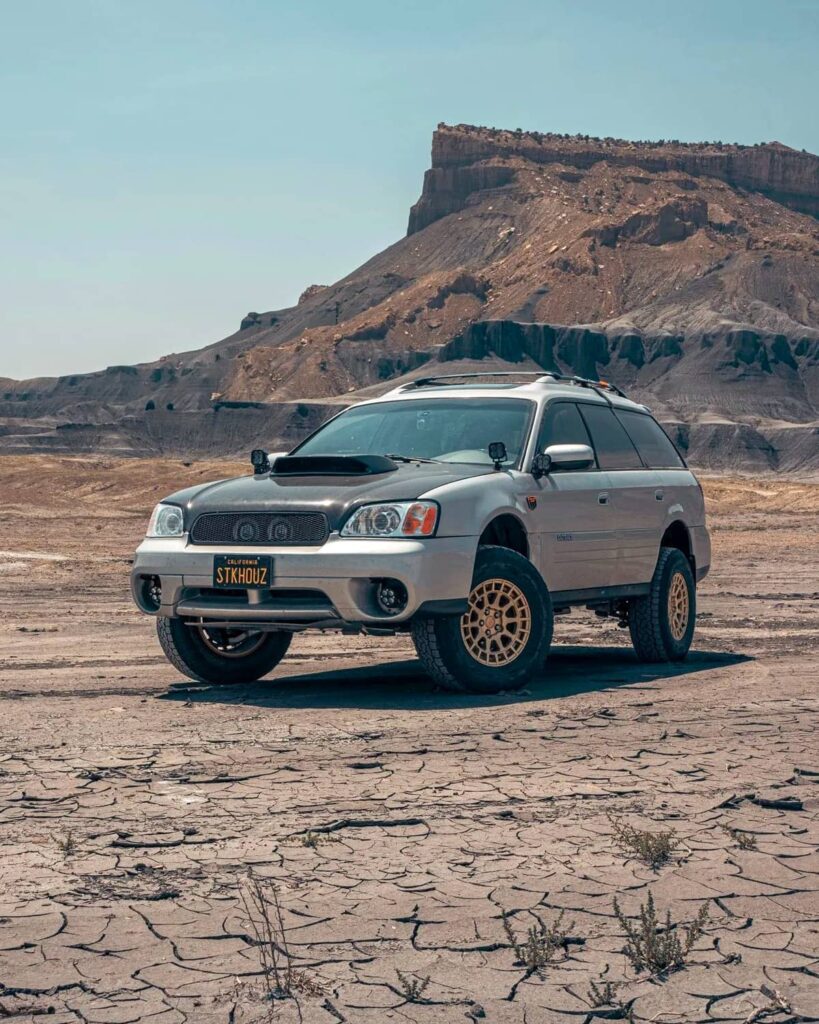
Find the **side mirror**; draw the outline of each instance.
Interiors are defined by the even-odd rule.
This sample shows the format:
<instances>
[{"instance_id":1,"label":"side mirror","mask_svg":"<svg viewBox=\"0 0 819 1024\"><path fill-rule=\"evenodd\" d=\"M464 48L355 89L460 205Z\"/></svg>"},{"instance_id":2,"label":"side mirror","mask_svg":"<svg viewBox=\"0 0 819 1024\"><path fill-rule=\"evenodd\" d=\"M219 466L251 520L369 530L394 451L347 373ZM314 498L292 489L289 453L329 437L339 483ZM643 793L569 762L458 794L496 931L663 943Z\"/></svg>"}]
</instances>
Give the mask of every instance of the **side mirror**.
<instances>
[{"instance_id":1,"label":"side mirror","mask_svg":"<svg viewBox=\"0 0 819 1024\"><path fill-rule=\"evenodd\" d=\"M542 457L549 460L549 470L575 470L587 468L595 463L594 452L590 446L582 444L558 444L548 446L545 450Z\"/></svg>"}]
</instances>

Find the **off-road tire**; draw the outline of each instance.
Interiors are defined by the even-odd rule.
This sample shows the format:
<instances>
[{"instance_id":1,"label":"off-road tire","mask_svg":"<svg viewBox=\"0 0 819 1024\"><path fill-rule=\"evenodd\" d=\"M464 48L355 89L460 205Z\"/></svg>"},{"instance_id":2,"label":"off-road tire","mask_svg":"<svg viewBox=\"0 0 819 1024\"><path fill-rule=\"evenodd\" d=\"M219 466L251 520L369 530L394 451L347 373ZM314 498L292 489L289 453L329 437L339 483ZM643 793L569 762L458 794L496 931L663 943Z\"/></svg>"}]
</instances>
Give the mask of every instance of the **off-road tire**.
<instances>
[{"instance_id":1,"label":"off-road tire","mask_svg":"<svg viewBox=\"0 0 819 1024\"><path fill-rule=\"evenodd\" d=\"M426 672L442 687L451 691L480 694L517 690L524 686L530 678L541 670L550 648L553 630L553 610L548 590L542 577L525 557L506 548L486 545L478 549L472 583L472 591L485 581L496 580L508 581L521 591L528 605L531 617L530 631L524 647L510 663L500 666L483 665L470 654L461 631L462 615L431 616L413 619L412 636L418 656Z\"/></svg>"},{"instance_id":2,"label":"off-road tire","mask_svg":"<svg viewBox=\"0 0 819 1024\"><path fill-rule=\"evenodd\" d=\"M681 661L686 657L692 642L696 619L696 586L690 562L683 552L676 548L662 547L651 583L649 594L629 601L628 622L633 646L639 660L648 663ZM672 633L669 611L669 593L676 574L683 576L688 592L688 619L683 636L675 637Z\"/></svg>"},{"instance_id":3,"label":"off-road tire","mask_svg":"<svg viewBox=\"0 0 819 1024\"><path fill-rule=\"evenodd\" d=\"M188 625L180 618L157 617L156 624L158 639L169 662L183 674L196 681L214 684L240 684L254 682L267 674L282 660L290 645L292 634L288 632L272 632L265 634L259 646L245 656L237 657L226 657L208 647L198 629Z\"/></svg>"}]
</instances>

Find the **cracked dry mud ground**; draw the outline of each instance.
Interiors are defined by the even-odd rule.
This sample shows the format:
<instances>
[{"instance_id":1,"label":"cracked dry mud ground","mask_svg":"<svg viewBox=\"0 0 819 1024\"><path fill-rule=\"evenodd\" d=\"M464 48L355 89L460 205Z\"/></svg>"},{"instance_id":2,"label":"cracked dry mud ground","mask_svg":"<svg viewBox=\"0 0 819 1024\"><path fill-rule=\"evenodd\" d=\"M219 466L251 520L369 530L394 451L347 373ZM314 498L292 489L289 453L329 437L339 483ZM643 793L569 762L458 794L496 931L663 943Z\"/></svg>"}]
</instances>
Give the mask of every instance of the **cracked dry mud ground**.
<instances>
[{"instance_id":1,"label":"cracked dry mud ground","mask_svg":"<svg viewBox=\"0 0 819 1024\"><path fill-rule=\"evenodd\" d=\"M289 946L298 968L300 1013L307 1022L562 1022L631 1016L638 1022L819 1020L819 808L817 540L819 486L781 481L706 481L714 531L715 570L702 587L698 636L689 662L671 669L637 665L619 630L586 614L559 619L549 668L526 694L477 699L439 694L420 673L405 640L299 637L283 665L264 684L235 688L186 686L160 655L150 622L130 608L125 587L128 558L154 499L178 481L225 474L211 466L0 459L0 651L0 1020L73 1022L237 1022L256 1020L269 1008L260 998L260 959L237 894L248 867L278 883ZM710 917L684 968L659 979L632 970L612 902L634 916L649 892L676 922L690 921L704 902ZM569 940L538 977L517 963L501 918L521 937L537 917L553 923L562 909ZM612 815L643 829L672 829L682 842L666 865L652 871L612 842ZM613 980L621 1008L590 1008L589 986ZM408 1002L398 973L428 982L418 1002ZM297 1005L285 999L272 1005L275 1020L296 1021ZM739 835L754 836L756 849L740 849Z\"/></svg>"}]
</instances>

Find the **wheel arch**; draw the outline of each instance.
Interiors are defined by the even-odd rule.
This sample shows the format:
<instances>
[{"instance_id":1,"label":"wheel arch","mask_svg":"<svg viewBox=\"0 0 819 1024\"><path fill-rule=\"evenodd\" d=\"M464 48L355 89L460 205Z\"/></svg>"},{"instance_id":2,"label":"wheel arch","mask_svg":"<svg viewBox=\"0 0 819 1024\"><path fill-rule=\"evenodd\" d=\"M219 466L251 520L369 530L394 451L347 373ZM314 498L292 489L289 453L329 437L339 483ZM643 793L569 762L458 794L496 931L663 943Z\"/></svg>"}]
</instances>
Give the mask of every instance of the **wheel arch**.
<instances>
[{"instance_id":1,"label":"wheel arch","mask_svg":"<svg viewBox=\"0 0 819 1024\"><path fill-rule=\"evenodd\" d=\"M530 560L530 548L528 532L520 519L511 512L503 512L494 516L484 527L479 538L478 545L493 545L513 550Z\"/></svg>"},{"instance_id":2,"label":"wheel arch","mask_svg":"<svg viewBox=\"0 0 819 1024\"><path fill-rule=\"evenodd\" d=\"M661 540L661 547L676 548L684 554L692 567L692 571L696 574L696 560L689 530L684 521L680 519L676 519L667 525Z\"/></svg>"}]
</instances>

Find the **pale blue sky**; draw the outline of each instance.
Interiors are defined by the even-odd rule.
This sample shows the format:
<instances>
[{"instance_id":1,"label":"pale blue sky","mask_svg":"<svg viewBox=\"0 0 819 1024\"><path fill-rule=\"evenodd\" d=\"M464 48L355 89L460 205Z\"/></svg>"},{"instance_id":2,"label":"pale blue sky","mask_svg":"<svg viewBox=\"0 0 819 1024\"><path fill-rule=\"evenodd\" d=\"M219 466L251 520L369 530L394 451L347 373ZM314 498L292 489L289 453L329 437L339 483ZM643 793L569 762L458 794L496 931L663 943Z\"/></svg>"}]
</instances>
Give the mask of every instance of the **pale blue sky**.
<instances>
[{"instance_id":1,"label":"pale blue sky","mask_svg":"<svg viewBox=\"0 0 819 1024\"><path fill-rule=\"evenodd\" d=\"M819 0L505 0L280 2L257 0L0 0L0 376L18 377L89 370L205 345L233 331L244 313L292 304L306 285L339 278L404 233L409 207L419 194L433 127L441 121L630 137L770 141L819 152Z\"/></svg>"}]
</instances>

